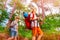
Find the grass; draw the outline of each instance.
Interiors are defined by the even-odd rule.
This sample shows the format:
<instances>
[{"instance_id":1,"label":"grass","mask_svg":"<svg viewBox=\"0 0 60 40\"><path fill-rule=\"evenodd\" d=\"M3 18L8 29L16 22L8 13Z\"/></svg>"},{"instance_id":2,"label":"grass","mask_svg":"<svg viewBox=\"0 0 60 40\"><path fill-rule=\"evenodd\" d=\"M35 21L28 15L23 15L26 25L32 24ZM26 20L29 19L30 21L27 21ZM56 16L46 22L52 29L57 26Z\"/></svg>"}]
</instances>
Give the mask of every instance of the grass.
<instances>
[{"instance_id":1,"label":"grass","mask_svg":"<svg viewBox=\"0 0 60 40\"><path fill-rule=\"evenodd\" d=\"M57 40L57 39L60 34L60 32L59 31L55 31L53 28L52 30L42 29L44 33L44 34L41 40ZM20 36L24 37L25 39L25 37L31 39L32 35L32 34L31 30L25 30L25 27L23 26L19 26L19 31L18 31ZM6 33L4 29L4 27L0 27L0 33ZM52 37L53 37L53 38L52 39Z\"/></svg>"},{"instance_id":2,"label":"grass","mask_svg":"<svg viewBox=\"0 0 60 40\"><path fill-rule=\"evenodd\" d=\"M31 32L32 34L31 30L26 30L24 26L20 26L19 29L19 34L24 37L31 38L32 37Z\"/></svg>"},{"instance_id":3,"label":"grass","mask_svg":"<svg viewBox=\"0 0 60 40\"><path fill-rule=\"evenodd\" d=\"M0 33L3 33L4 31L4 27L1 27L0 25Z\"/></svg>"}]
</instances>

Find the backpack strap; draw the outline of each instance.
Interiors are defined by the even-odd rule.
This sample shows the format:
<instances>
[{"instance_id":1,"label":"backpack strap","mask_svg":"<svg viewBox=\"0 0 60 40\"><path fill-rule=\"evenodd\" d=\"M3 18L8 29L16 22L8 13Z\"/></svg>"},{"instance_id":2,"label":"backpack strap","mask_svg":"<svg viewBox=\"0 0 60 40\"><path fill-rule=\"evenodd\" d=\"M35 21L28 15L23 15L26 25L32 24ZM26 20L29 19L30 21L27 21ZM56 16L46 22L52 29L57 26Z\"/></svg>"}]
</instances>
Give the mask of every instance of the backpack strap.
<instances>
[{"instance_id":1,"label":"backpack strap","mask_svg":"<svg viewBox=\"0 0 60 40\"><path fill-rule=\"evenodd\" d=\"M15 26L16 24L15 25L14 20L11 24L10 28L11 26L11 28Z\"/></svg>"}]
</instances>

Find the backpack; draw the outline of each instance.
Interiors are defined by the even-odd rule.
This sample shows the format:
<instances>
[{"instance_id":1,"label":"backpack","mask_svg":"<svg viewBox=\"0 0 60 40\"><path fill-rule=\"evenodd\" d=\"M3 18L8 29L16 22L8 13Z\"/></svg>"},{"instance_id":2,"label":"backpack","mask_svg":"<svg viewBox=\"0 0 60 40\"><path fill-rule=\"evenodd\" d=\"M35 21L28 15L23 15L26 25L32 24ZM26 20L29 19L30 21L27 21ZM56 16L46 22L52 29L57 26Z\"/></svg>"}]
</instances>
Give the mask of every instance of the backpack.
<instances>
[{"instance_id":1,"label":"backpack","mask_svg":"<svg viewBox=\"0 0 60 40\"><path fill-rule=\"evenodd\" d=\"M25 15L23 15L25 19L24 21L25 21L26 28L31 30L31 25L30 14L26 13L23 14ZM44 23L40 21L41 22L39 22L41 26L42 24ZM37 15L37 14L36 13L36 15ZM27 15L28 15L28 16L27 17Z\"/></svg>"},{"instance_id":2,"label":"backpack","mask_svg":"<svg viewBox=\"0 0 60 40\"><path fill-rule=\"evenodd\" d=\"M27 18L25 18L25 20L26 28L29 29L31 29L31 25L30 16L29 14Z\"/></svg>"},{"instance_id":3,"label":"backpack","mask_svg":"<svg viewBox=\"0 0 60 40\"><path fill-rule=\"evenodd\" d=\"M31 23L30 18L30 14L29 14L25 12L24 11L23 15L25 19L24 22L25 20L25 24L27 29L31 29Z\"/></svg>"},{"instance_id":4,"label":"backpack","mask_svg":"<svg viewBox=\"0 0 60 40\"><path fill-rule=\"evenodd\" d=\"M12 28L17 24L14 24L14 21L12 21L13 23L13 25L10 25L10 28ZM11 23L11 24L12 24L12 23Z\"/></svg>"}]
</instances>

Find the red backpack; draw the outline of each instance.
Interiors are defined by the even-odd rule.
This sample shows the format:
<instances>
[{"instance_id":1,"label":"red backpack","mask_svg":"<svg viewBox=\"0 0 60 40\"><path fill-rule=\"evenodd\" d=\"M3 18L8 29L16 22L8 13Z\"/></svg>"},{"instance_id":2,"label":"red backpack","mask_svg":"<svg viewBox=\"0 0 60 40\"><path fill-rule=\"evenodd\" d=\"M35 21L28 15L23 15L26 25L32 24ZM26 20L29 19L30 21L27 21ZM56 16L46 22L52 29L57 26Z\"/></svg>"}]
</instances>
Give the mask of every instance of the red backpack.
<instances>
[{"instance_id":1,"label":"red backpack","mask_svg":"<svg viewBox=\"0 0 60 40\"><path fill-rule=\"evenodd\" d=\"M25 18L25 20L26 28L29 29L31 29L31 25L30 16L29 14L27 18Z\"/></svg>"},{"instance_id":2,"label":"red backpack","mask_svg":"<svg viewBox=\"0 0 60 40\"><path fill-rule=\"evenodd\" d=\"M26 19L25 17L25 21L26 27L27 29L31 29L31 24L30 15L30 13ZM43 23L42 21L39 22L41 26ZM33 15L33 17L34 17L34 16Z\"/></svg>"},{"instance_id":3,"label":"red backpack","mask_svg":"<svg viewBox=\"0 0 60 40\"><path fill-rule=\"evenodd\" d=\"M26 19L25 17L25 21L26 27L27 29L31 29L31 24L30 15L30 13ZM34 18L34 15L33 16Z\"/></svg>"}]
</instances>

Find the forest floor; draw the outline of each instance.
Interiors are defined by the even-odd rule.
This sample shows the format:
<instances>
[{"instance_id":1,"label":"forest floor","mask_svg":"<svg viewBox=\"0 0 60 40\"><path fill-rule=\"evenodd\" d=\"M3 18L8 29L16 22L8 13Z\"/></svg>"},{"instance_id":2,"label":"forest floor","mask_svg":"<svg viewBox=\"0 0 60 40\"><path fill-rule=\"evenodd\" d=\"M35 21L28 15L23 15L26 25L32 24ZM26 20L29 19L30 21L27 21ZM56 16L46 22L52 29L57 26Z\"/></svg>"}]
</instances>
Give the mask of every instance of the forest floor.
<instances>
[{"instance_id":1,"label":"forest floor","mask_svg":"<svg viewBox=\"0 0 60 40\"><path fill-rule=\"evenodd\" d=\"M41 40L60 40L60 34L54 34L48 35L44 34ZM10 37L8 35L4 33L0 33L0 40L6 40ZM32 39L21 37L23 36L18 36L17 40L30 40Z\"/></svg>"}]
</instances>

